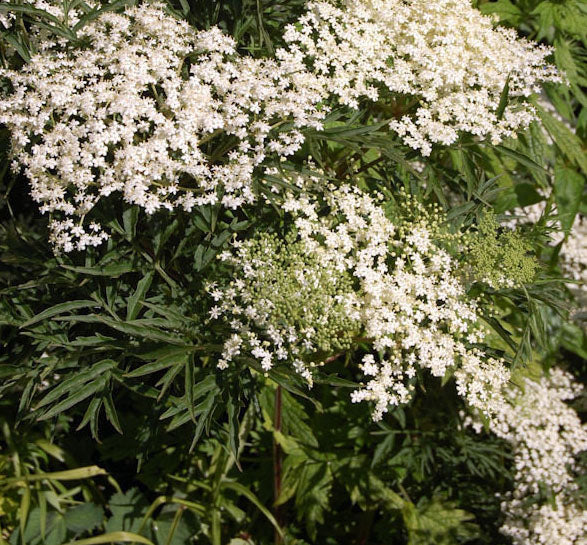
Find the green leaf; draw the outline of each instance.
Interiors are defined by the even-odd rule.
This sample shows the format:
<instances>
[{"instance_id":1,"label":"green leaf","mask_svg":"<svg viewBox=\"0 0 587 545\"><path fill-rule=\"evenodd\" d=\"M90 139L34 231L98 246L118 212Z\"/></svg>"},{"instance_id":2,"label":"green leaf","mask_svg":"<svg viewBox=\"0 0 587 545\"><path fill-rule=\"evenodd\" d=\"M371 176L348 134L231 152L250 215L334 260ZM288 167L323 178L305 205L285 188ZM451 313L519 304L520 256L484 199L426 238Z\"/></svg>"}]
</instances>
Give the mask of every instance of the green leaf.
<instances>
[{"instance_id":1,"label":"green leaf","mask_svg":"<svg viewBox=\"0 0 587 545\"><path fill-rule=\"evenodd\" d=\"M184 348L174 353L162 357L153 362L144 365L124 375L129 378L135 378L154 373L173 366L185 366L188 356Z\"/></svg>"},{"instance_id":2,"label":"green leaf","mask_svg":"<svg viewBox=\"0 0 587 545\"><path fill-rule=\"evenodd\" d=\"M230 239L233 234L230 230L225 230L219 234L214 237L211 242L211 245L215 248L219 249L220 248Z\"/></svg>"},{"instance_id":3,"label":"green leaf","mask_svg":"<svg viewBox=\"0 0 587 545\"><path fill-rule=\"evenodd\" d=\"M182 369L184 365L176 365L171 367L165 374L157 383L156 386L162 387L157 398L159 400L161 400L166 392Z\"/></svg>"},{"instance_id":4,"label":"green leaf","mask_svg":"<svg viewBox=\"0 0 587 545\"><path fill-rule=\"evenodd\" d=\"M301 382L300 377L292 370L281 367L282 368L273 368L266 373L273 381L283 387L284 389L313 403L318 410L322 410L321 403L317 400L310 396L302 389L305 385ZM252 368L263 374L265 374L258 361L252 358L243 356L243 357L238 358L245 362Z\"/></svg>"},{"instance_id":5,"label":"green leaf","mask_svg":"<svg viewBox=\"0 0 587 545\"><path fill-rule=\"evenodd\" d=\"M107 419L117 431L121 434L123 433L117 414L116 409L113 402L111 392L107 392L104 396L103 401L106 415Z\"/></svg>"},{"instance_id":6,"label":"green leaf","mask_svg":"<svg viewBox=\"0 0 587 545\"><path fill-rule=\"evenodd\" d=\"M90 366L89 368L79 371L63 381L47 393L36 407L38 409L56 400L67 392L74 390L78 390L84 384L109 371L117 366L117 362L110 359L105 359Z\"/></svg>"},{"instance_id":7,"label":"green leaf","mask_svg":"<svg viewBox=\"0 0 587 545\"><path fill-rule=\"evenodd\" d=\"M369 473L368 478L368 485L369 493L373 498L377 498L384 505L387 510L396 510L404 508L407 502L398 494L389 488L382 480L372 473Z\"/></svg>"},{"instance_id":8,"label":"green leaf","mask_svg":"<svg viewBox=\"0 0 587 545\"><path fill-rule=\"evenodd\" d=\"M227 403L228 421L228 426L229 448L240 470L240 465L238 460L239 440L239 423L238 419L239 407L237 401L230 395Z\"/></svg>"},{"instance_id":9,"label":"green leaf","mask_svg":"<svg viewBox=\"0 0 587 545\"><path fill-rule=\"evenodd\" d=\"M72 541L65 544L66 545L96 545L120 542L135 542L147 545L154 545L151 541L144 537L130 532L122 531L117 531L90 538Z\"/></svg>"},{"instance_id":10,"label":"green leaf","mask_svg":"<svg viewBox=\"0 0 587 545\"><path fill-rule=\"evenodd\" d=\"M416 506L409 502L404 502L402 513L409 536L408 545L428 545L432 543L440 545L449 545L460 542L460 539L470 539L479 536L478 528L470 522L474 519L472 515L461 509L454 508L450 502L442 503L437 500L430 501L425 499Z\"/></svg>"},{"instance_id":11,"label":"green leaf","mask_svg":"<svg viewBox=\"0 0 587 545\"><path fill-rule=\"evenodd\" d=\"M277 521L273 515L258 499L253 492L238 482L230 481L224 481L220 484L222 488L227 488L232 490L243 496L256 506L274 527L282 538L284 537L283 531L277 522Z\"/></svg>"},{"instance_id":12,"label":"green leaf","mask_svg":"<svg viewBox=\"0 0 587 545\"><path fill-rule=\"evenodd\" d=\"M196 250L194 257L194 266L196 271L201 272L212 260L217 254L217 249L210 247L207 248L203 245L199 245Z\"/></svg>"},{"instance_id":13,"label":"green leaf","mask_svg":"<svg viewBox=\"0 0 587 545\"><path fill-rule=\"evenodd\" d=\"M318 447L319 445L312 428L307 422L309 419L305 406L295 397L284 389L281 392L282 411L281 428L283 432L294 438L301 443L314 447ZM273 417L275 410L276 389L271 384L261 390L259 397L259 402L265 416L267 424L269 429L273 430Z\"/></svg>"},{"instance_id":14,"label":"green leaf","mask_svg":"<svg viewBox=\"0 0 587 545\"><path fill-rule=\"evenodd\" d=\"M42 513L40 508L36 507L30 510L30 513L23 533L19 526L12 534L9 542L3 541L3 545L9 543L12 545L18 545L18 543L23 543L27 545L63 545L67 531L63 517L60 513L54 512L49 512L46 517L45 526L43 531Z\"/></svg>"},{"instance_id":15,"label":"green leaf","mask_svg":"<svg viewBox=\"0 0 587 545\"><path fill-rule=\"evenodd\" d=\"M104 511L103 507L92 503L85 503L66 511L64 518L67 528L71 531L75 533L89 532L101 525L104 515Z\"/></svg>"},{"instance_id":16,"label":"green leaf","mask_svg":"<svg viewBox=\"0 0 587 545\"><path fill-rule=\"evenodd\" d=\"M347 388L353 388L355 389L359 387L359 383L342 378L332 374L330 375L323 375L321 374L314 378L314 383L319 384L331 385L331 386Z\"/></svg>"},{"instance_id":17,"label":"green leaf","mask_svg":"<svg viewBox=\"0 0 587 545\"><path fill-rule=\"evenodd\" d=\"M577 355L581 358L587 360L587 334L577 325L571 323L563 324L562 333L562 338L561 343L565 349Z\"/></svg>"},{"instance_id":18,"label":"green leaf","mask_svg":"<svg viewBox=\"0 0 587 545\"><path fill-rule=\"evenodd\" d=\"M212 390L208 395L205 401L203 402L202 407L201 415L198 421L194 434L190 448L190 453L194 449L201 435L202 434L208 418L210 417L215 407L216 398L218 390Z\"/></svg>"},{"instance_id":19,"label":"green leaf","mask_svg":"<svg viewBox=\"0 0 587 545\"><path fill-rule=\"evenodd\" d=\"M118 492L111 496L108 502L108 507L113 516L106 522L104 529L107 533L111 533L122 530L129 532L142 533L141 528L141 521L148 508L148 504L144 497L139 490L135 488L131 488L124 493Z\"/></svg>"},{"instance_id":20,"label":"green leaf","mask_svg":"<svg viewBox=\"0 0 587 545\"><path fill-rule=\"evenodd\" d=\"M131 263L124 263L115 263L104 266L98 264L92 267L78 267L66 265L62 265L63 268L70 270L79 274L85 274L93 276L102 276L112 278L116 278L128 273L135 271L135 266Z\"/></svg>"},{"instance_id":21,"label":"green leaf","mask_svg":"<svg viewBox=\"0 0 587 545\"><path fill-rule=\"evenodd\" d=\"M533 122L527 131L520 135L519 141L525 144L524 148L525 154L537 164L544 161L545 155L547 152L547 143L542 129L540 123L536 122ZM544 188L548 188L549 186L546 173L536 169L532 169L529 171L538 184Z\"/></svg>"},{"instance_id":22,"label":"green leaf","mask_svg":"<svg viewBox=\"0 0 587 545\"><path fill-rule=\"evenodd\" d=\"M562 227L568 233L572 227L576 216L579 210L586 178L576 171L557 162L555 166L555 173L554 190L558 213L558 217Z\"/></svg>"},{"instance_id":23,"label":"green leaf","mask_svg":"<svg viewBox=\"0 0 587 545\"><path fill-rule=\"evenodd\" d=\"M193 358L188 358L185 363L185 390L188 407L189 412L193 422L196 423L196 418L194 408L194 365Z\"/></svg>"},{"instance_id":24,"label":"green leaf","mask_svg":"<svg viewBox=\"0 0 587 545\"><path fill-rule=\"evenodd\" d=\"M136 228L138 220L139 212L139 206L132 206L123 211L123 224L126 235L129 240L135 239L136 234ZM122 7L122 2L118 5Z\"/></svg>"},{"instance_id":25,"label":"green leaf","mask_svg":"<svg viewBox=\"0 0 587 545\"><path fill-rule=\"evenodd\" d=\"M579 166L583 173L587 175L587 158L581 140L564 124L534 102L534 105L545 128L552 138L555 144L559 149L570 161Z\"/></svg>"},{"instance_id":26,"label":"green leaf","mask_svg":"<svg viewBox=\"0 0 587 545\"><path fill-rule=\"evenodd\" d=\"M168 240L170 239L173 234L180 227L180 222L176 219L171 221L168 226L164 229L160 230L155 234L153 242L153 250L157 256L160 254Z\"/></svg>"},{"instance_id":27,"label":"green leaf","mask_svg":"<svg viewBox=\"0 0 587 545\"><path fill-rule=\"evenodd\" d=\"M22 480L17 482L23 483L23 492L18 512L18 519L20 523L20 530L22 535L24 535L30 507L31 497L31 490L27 482ZM4 485L8 485L10 480L4 480Z\"/></svg>"},{"instance_id":28,"label":"green leaf","mask_svg":"<svg viewBox=\"0 0 587 545\"><path fill-rule=\"evenodd\" d=\"M195 542L193 538L198 532L200 525L197 518L193 512L193 508L188 507L184 504L178 503L175 511L171 510L171 506L163 508L162 512L157 516L156 525L154 525L154 531L157 542L161 545L184 545ZM194 502L186 502L192 506Z\"/></svg>"},{"instance_id":29,"label":"green leaf","mask_svg":"<svg viewBox=\"0 0 587 545\"><path fill-rule=\"evenodd\" d=\"M172 307L167 307L154 304L144 300L143 305L152 310L156 313L164 317L168 321L169 327L181 327L194 322L191 322L183 315Z\"/></svg>"},{"instance_id":30,"label":"green leaf","mask_svg":"<svg viewBox=\"0 0 587 545\"><path fill-rule=\"evenodd\" d=\"M373 468L386 456L390 453L393 448L395 441L395 435L392 431L385 436L384 440L377 444L374 452L372 461L371 468Z\"/></svg>"},{"instance_id":31,"label":"green leaf","mask_svg":"<svg viewBox=\"0 0 587 545\"><path fill-rule=\"evenodd\" d=\"M572 55L567 41L559 38L555 42L555 51L554 55L556 63L564 72L569 82L576 84L579 84L578 77L579 79L579 70Z\"/></svg>"},{"instance_id":32,"label":"green leaf","mask_svg":"<svg viewBox=\"0 0 587 545\"><path fill-rule=\"evenodd\" d=\"M313 541L316 541L318 524L323 524L325 514L329 508L330 495L333 483L332 474L326 462L306 463L300 476L298 488L296 495L296 505L299 515L306 523L306 528Z\"/></svg>"},{"instance_id":33,"label":"green leaf","mask_svg":"<svg viewBox=\"0 0 587 545\"><path fill-rule=\"evenodd\" d=\"M61 321L66 321L88 323L101 323L110 327L122 333L135 337L142 338L158 342L162 342L171 344L185 346L185 340L155 328L143 325L140 320L136 320L129 322L120 321L106 316L92 314L90 315L66 316L57 319Z\"/></svg>"},{"instance_id":34,"label":"green leaf","mask_svg":"<svg viewBox=\"0 0 587 545\"><path fill-rule=\"evenodd\" d=\"M136 318L141 308L141 303L145 297L152 283L154 273L150 271L138 282L136 290L128 299L126 320L131 321Z\"/></svg>"},{"instance_id":35,"label":"green leaf","mask_svg":"<svg viewBox=\"0 0 587 545\"><path fill-rule=\"evenodd\" d=\"M0 39L6 42L15 49L22 59L27 63L31 61L31 55L26 45L22 43L20 39L8 33L4 32L0 32Z\"/></svg>"},{"instance_id":36,"label":"green leaf","mask_svg":"<svg viewBox=\"0 0 587 545\"><path fill-rule=\"evenodd\" d=\"M529 157L517 151L499 144L496 149L505 155L515 160L519 163L525 166L531 170L535 170L542 174L545 172L545 169L534 161Z\"/></svg>"},{"instance_id":37,"label":"green leaf","mask_svg":"<svg viewBox=\"0 0 587 545\"><path fill-rule=\"evenodd\" d=\"M498 107L496 111L497 120L501 120L507 106L509 97L509 86L510 76L508 76L501 94L499 103Z\"/></svg>"},{"instance_id":38,"label":"green leaf","mask_svg":"<svg viewBox=\"0 0 587 545\"><path fill-rule=\"evenodd\" d=\"M171 431L185 424L189 421L197 422L197 417L203 413L207 413L210 403L210 395L206 399L193 407L193 411L190 411L188 404L185 400L185 398L181 398L178 405L169 409L161 415L160 419L162 420L174 416L167 429ZM217 388L211 394L214 399L217 393Z\"/></svg>"},{"instance_id":39,"label":"green leaf","mask_svg":"<svg viewBox=\"0 0 587 545\"><path fill-rule=\"evenodd\" d=\"M43 491L37 490L37 494L39 506L40 522L40 531L42 539L44 540L46 536L47 522L47 499L45 494Z\"/></svg>"},{"instance_id":40,"label":"green leaf","mask_svg":"<svg viewBox=\"0 0 587 545\"><path fill-rule=\"evenodd\" d=\"M45 413L38 417L38 420L47 420L67 410L91 396L95 393L102 390L105 386L107 382L107 378L101 377L100 378L87 384L82 388L55 405Z\"/></svg>"},{"instance_id":41,"label":"green leaf","mask_svg":"<svg viewBox=\"0 0 587 545\"><path fill-rule=\"evenodd\" d=\"M48 318L64 313L83 308L87 308L96 307L97 305L96 301L90 300L77 300L58 304L51 307L34 316L20 325L21 329L37 323Z\"/></svg>"},{"instance_id":42,"label":"green leaf","mask_svg":"<svg viewBox=\"0 0 587 545\"><path fill-rule=\"evenodd\" d=\"M182 7L184 16L187 16L190 11L190 7L187 1L188 0L180 0L180 3Z\"/></svg>"},{"instance_id":43,"label":"green leaf","mask_svg":"<svg viewBox=\"0 0 587 545\"><path fill-rule=\"evenodd\" d=\"M540 25L536 40L540 40L546 37L551 37L553 29L556 27L557 11L557 6L549 1L538 2L538 6L530 13L533 15L538 15Z\"/></svg>"},{"instance_id":44,"label":"green leaf","mask_svg":"<svg viewBox=\"0 0 587 545\"><path fill-rule=\"evenodd\" d=\"M12 486L14 485L18 485L27 481L32 481L51 480L60 481L81 480L91 478L102 475L107 475L107 472L103 469L97 466L88 466L84 467L63 471L42 473L28 474L26 476L16 477L3 480L3 484Z\"/></svg>"},{"instance_id":45,"label":"green leaf","mask_svg":"<svg viewBox=\"0 0 587 545\"><path fill-rule=\"evenodd\" d=\"M517 24L523 14L521 10L509 0L498 0L495 2L487 2L480 5L479 10L484 14L494 14L498 15L501 21L508 22L512 24Z\"/></svg>"},{"instance_id":46,"label":"green leaf","mask_svg":"<svg viewBox=\"0 0 587 545\"><path fill-rule=\"evenodd\" d=\"M101 409L103 404L103 398L96 397L91 400L81 421L76 430L81 430L90 422L91 431L94 438L97 438L97 420Z\"/></svg>"},{"instance_id":47,"label":"green leaf","mask_svg":"<svg viewBox=\"0 0 587 545\"><path fill-rule=\"evenodd\" d=\"M65 453L64 450L58 446L45 439L39 439L34 442L38 446L44 451L54 458L62 462L66 461L64 457Z\"/></svg>"},{"instance_id":48,"label":"green leaf","mask_svg":"<svg viewBox=\"0 0 587 545\"><path fill-rule=\"evenodd\" d=\"M282 475L281 490L278 497L274 500L274 505L277 506L284 504L292 498L296 492L302 470L307 459L305 456L298 456L288 455L285 460L282 467Z\"/></svg>"},{"instance_id":49,"label":"green leaf","mask_svg":"<svg viewBox=\"0 0 587 545\"><path fill-rule=\"evenodd\" d=\"M378 131L378 130L387 123L384 122L366 126L360 126L350 127L345 124L343 126L325 127L322 131L317 131L313 129L306 132L307 136L314 138L328 140L339 141L355 137L359 137L371 133Z\"/></svg>"},{"instance_id":50,"label":"green leaf","mask_svg":"<svg viewBox=\"0 0 587 545\"><path fill-rule=\"evenodd\" d=\"M216 383L216 379L214 374L209 374L201 380L194 385L193 389L193 393L194 399L197 399L204 396L204 395L213 390L217 390L218 388Z\"/></svg>"}]
</instances>

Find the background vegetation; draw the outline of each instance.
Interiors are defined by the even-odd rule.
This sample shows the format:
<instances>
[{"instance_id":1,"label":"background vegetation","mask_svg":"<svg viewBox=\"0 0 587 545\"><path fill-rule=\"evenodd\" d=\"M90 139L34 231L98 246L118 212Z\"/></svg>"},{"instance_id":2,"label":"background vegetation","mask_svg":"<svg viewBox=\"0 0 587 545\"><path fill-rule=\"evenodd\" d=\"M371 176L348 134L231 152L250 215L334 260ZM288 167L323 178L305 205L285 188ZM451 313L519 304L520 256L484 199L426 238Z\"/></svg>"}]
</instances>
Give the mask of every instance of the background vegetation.
<instances>
[{"instance_id":1,"label":"background vegetation","mask_svg":"<svg viewBox=\"0 0 587 545\"><path fill-rule=\"evenodd\" d=\"M368 406L350 404L348 387L358 379L341 357L317 381L311 395L298 377L278 368L264 376L254 365L217 372L214 358L219 334L202 321L208 305L203 281L215 277L222 265L215 259L235 233L245 234L277 218L270 203L234 213L212 206L200 206L194 213L158 214L148 217L112 198L95 212L115 234L105 246L56 258L46 241L47 222L28 195L27 180L9 170L9 133L0 131L0 541L18 545L130 542L166 545L209 542L213 545L308 544L506 545L507 540L498 533L501 514L495 495L511 488L511 454L503 441L463 428L459 414L463 407L452 386L429 378L410 404L391 412L380 424L372 423ZM556 46L555 63L567 73L570 86L548 86L545 91L557 114L538 106L541 119L517 140L491 147L464 138L450 148L437 147L421 171L419 155L375 122L381 104L365 103L358 112L334 111L322 133L306 130L301 158L309 153L341 181L361 173L367 186L378 185L393 194L403 187L423 201L442 205L454 224L472 224L489 204L498 215L540 201L539 190L550 191L567 234L577 214L587 214L584 196L587 68L585 48L586 8L579 0L478 1L478 7L532 39ZM584 313L573 310L582 296L560 281L559 246L548 245L549 225L544 220L524 232L542 263L539 278L527 287L487 293L502 312L493 319L494 345L527 370L559 364L583 378L587 353ZM284 25L295 20L305 5L301 0L233 0L229 1L177 0L168 4L198 29L218 25L236 38L242 53L269 57L280 44ZM1 37L27 60L27 25L43 16L23 7L16 15L21 23Z\"/></svg>"}]
</instances>

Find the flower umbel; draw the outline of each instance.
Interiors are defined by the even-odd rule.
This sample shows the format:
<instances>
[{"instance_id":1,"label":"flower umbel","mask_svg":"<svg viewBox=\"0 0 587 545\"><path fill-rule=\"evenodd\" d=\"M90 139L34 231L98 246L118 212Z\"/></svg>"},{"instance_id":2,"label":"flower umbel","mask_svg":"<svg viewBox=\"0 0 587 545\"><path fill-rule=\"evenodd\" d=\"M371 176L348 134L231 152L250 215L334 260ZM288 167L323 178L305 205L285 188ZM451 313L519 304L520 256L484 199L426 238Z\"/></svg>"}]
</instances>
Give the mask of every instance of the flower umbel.
<instances>
[{"instance_id":1,"label":"flower umbel","mask_svg":"<svg viewBox=\"0 0 587 545\"><path fill-rule=\"evenodd\" d=\"M292 366L311 383L311 367L360 341L371 346L371 352L364 356L359 366L367 381L351 395L354 402L371 401L375 403L374 420L380 419L389 406L407 402L411 397L418 370L428 370L433 376L442 377L455 370L458 391L473 406L490 414L501 398L494 392L500 392L509 375L502 362L485 356L480 350L469 346L482 341L483 333L478 324L476 302L467 298L453 258L438 242L444 237L440 224L424 215L417 221L390 220L374 198L349 186L327 190L324 200L306 195L286 198L282 208L293 217L295 229L282 243L274 236L264 235L236 244L234 250L223 255L224 261L232 265L233 280L225 285L213 286L209 292L218 303L210 311L213 318L223 317L233 332L226 342L219 366L225 368L234 357L244 353L257 359L264 370L281 361ZM318 212L325 204L329 209L326 215Z\"/></svg>"},{"instance_id":2,"label":"flower umbel","mask_svg":"<svg viewBox=\"0 0 587 545\"><path fill-rule=\"evenodd\" d=\"M540 83L562 81L555 67L544 60L553 50L518 37L515 31L499 27L495 28L492 20L472 7L470 0L443 0L431 2L427 0L349 0L345 1L315 1L310 3L308 11L295 25L288 27L285 37L291 51L302 53L329 93L337 95L343 104L356 108L361 99L381 100L393 104L390 126L406 144L421 151L424 156L430 155L433 144L451 145L464 133L488 139L494 144L528 126L535 117L534 109L522 99L540 91ZM502 113L498 109L505 89L510 102Z\"/></svg>"},{"instance_id":3,"label":"flower umbel","mask_svg":"<svg viewBox=\"0 0 587 545\"><path fill-rule=\"evenodd\" d=\"M323 115L315 106L321 97L301 61L291 58L279 64L275 60L238 57L233 39L223 34L218 28L197 32L184 22L167 15L161 4L148 4L128 9L124 14L105 13L82 29L80 37L89 42L88 48L73 48L65 44L54 44L38 53L21 71L2 70L2 74L12 81L14 92L0 100L0 119L12 132L14 157L31 182L31 197L41 204L41 211L56 215L51 224L51 239L57 251L69 251L99 244L107 235L103 230L86 229L84 219L100 199L119 191L127 203L138 205L148 213L180 207L188 211L197 205L220 202L231 209L256 200L252 187L253 171L270 155L283 158L295 152L303 142L300 127L320 128ZM215 159L208 143L224 136L222 155ZM272 130L286 119L291 124L289 129Z\"/></svg>"},{"instance_id":4,"label":"flower umbel","mask_svg":"<svg viewBox=\"0 0 587 545\"><path fill-rule=\"evenodd\" d=\"M506 520L500 531L512 538L514 545L533 545L537 543L564 545L581 544L587 522L587 512L580 505L575 475L578 470L577 455L587 449L587 430L574 410L565 403L581 394L581 386L576 383L571 375L556 367L546 376L537 381L524 379L521 391L511 387L504 393L508 403L503 403L489 425L491 431L511 444L514 453L515 475L515 489L503 499L502 507Z\"/></svg>"}]
</instances>

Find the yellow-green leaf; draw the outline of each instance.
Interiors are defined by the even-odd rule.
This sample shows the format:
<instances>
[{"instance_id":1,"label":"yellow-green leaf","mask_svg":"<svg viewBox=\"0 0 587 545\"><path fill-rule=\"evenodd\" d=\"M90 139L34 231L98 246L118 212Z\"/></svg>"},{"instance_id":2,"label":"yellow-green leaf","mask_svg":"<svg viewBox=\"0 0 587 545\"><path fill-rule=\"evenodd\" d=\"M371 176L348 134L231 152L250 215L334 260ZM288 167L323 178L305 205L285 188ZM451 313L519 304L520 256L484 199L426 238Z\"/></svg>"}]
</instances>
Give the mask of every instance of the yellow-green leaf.
<instances>
[{"instance_id":1,"label":"yellow-green leaf","mask_svg":"<svg viewBox=\"0 0 587 545\"><path fill-rule=\"evenodd\" d=\"M149 539L131 532L121 531L113 532L90 538L72 541L63 545L95 545L119 542L135 542L142 543L146 545L154 545Z\"/></svg>"}]
</instances>

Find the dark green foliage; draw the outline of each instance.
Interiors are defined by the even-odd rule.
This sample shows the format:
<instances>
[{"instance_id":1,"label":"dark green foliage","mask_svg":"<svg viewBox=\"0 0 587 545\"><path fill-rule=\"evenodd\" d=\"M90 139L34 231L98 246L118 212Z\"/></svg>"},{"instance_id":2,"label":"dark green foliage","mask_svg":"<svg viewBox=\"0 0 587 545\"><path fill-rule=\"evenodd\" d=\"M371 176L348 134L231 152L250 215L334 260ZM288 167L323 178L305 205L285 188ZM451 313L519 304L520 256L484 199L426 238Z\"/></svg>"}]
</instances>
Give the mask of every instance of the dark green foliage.
<instances>
[{"instance_id":1,"label":"dark green foliage","mask_svg":"<svg viewBox=\"0 0 587 545\"><path fill-rule=\"evenodd\" d=\"M286 232L288 223L271 204L270 186L284 181L267 176L263 188L269 199L239 213L205 205L192 212L148 216L112 198L93 212L114 234L103 247L56 258L46 242L47 222L29 197L26 179L9 171L9 135L0 131L0 424L0 543L57 545L108 533L103 542L139 542L160 545L200 544L379 545L507 545L498 531L501 514L497 494L511 489L511 462L509 448L498 439L463 428L453 382L426 379L410 405L392 410L380 424L372 423L368 407L350 403L349 390L359 379L348 361L361 358L360 348L329 363L311 391L291 370L276 368L264 375L257 362L240 359L239 365L221 372L215 368L225 330L206 321L210 303L203 285L226 272L217 257L233 238L261 231ZM401 188L429 205L437 204L447 211L450 229L482 226L488 210L497 215L543 200L538 190L552 187L560 221L567 234L578 213L586 213L584 136L587 131L586 97L585 9L579 0L479 1L479 8L530 37L556 46L555 62L566 72L570 87L552 86L545 90L561 116L577 128L576 135L549 112L536 107L554 145L550 145L537 123L517 139L496 148L464 137L450 148L436 148L421 172L413 166L417 154L405 146L380 121L385 104L364 104L358 112L335 108L322 131L306 131L304 149L293 159L299 172L312 168L301 161L310 154L329 182L357 181L366 189L378 189L394 204ZM539 362L546 368L561 362L578 375L585 372L587 345L584 322L568 320L573 295L560 280L558 250L545 244L549 228L545 218L513 241L521 270L528 271L527 252L539 266L512 288L483 289L473 283L470 294L483 296L482 306L491 334L491 351L515 367ZM303 8L303 1L243 0L173 0L168 6L199 29L218 25L236 38L242 53L269 57L280 44L284 25L295 20ZM2 43L12 45L23 63L31 53L25 30L31 19L42 20L51 32L75 42L73 31L24 5L16 9L24 24L15 32L2 32ZM73 479L62 480L57 472L79 470ZM211 142L210 154L222 148L223 142ZM282 419L275 419L277 391ZM505 88L500 106L502 113L509 94ZM88 9L82 24L98 14Z\"/></svg>"}]
</instances>

